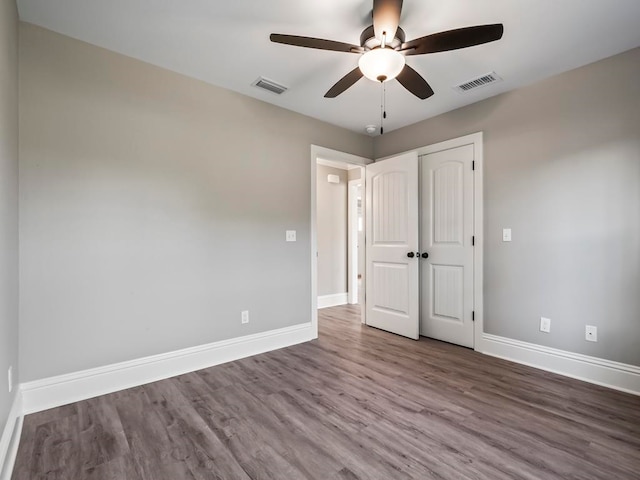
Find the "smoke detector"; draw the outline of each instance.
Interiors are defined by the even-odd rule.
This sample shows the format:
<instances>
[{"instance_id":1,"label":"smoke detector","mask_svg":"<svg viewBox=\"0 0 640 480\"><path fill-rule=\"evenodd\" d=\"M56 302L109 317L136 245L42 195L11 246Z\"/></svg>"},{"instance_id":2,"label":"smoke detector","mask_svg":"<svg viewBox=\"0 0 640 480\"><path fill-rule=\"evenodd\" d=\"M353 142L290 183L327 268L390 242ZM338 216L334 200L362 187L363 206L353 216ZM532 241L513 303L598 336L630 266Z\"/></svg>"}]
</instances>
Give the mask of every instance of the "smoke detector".
<instances>
[{"instance_id":1,"label":"smoke detector","mask_svg":"<svg viewBox=\"0 0 640 480\"><path fill-rule=\"evenodd\" d=\"M366 125L364 129L367 134L370 135L374 135L376 132L378 128L376 125Z\"/></svg>"}]
</instances>

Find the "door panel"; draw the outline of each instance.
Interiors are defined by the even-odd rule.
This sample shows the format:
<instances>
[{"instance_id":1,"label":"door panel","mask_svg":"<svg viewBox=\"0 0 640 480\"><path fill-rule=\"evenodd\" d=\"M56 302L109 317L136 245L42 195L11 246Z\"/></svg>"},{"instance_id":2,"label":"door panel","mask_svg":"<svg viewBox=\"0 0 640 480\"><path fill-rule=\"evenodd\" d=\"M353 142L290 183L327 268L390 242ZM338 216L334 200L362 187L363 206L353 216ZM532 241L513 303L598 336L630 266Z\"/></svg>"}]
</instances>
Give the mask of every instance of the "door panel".
<instances>
[{"instance_id":1,"label":"door panel","mask_svg":"<svg viewBox=\"0 0 640 480\"><path fill-rule=\"evenodd\" d=\"M419 302L418 298L419 262L418 257L409 258L406 253L418 251L418 160L416 152L369 164L366 168L367 199L366 206L366 251L367 257L366 314L366 324L415 339L419 338Z\"/></svg>"},{"instance_id":2,"label":"door panel","mask_svg":"<svg viewBox=\"0 0 640 480\"><path fill-rule=\"evenodd\" d=\"M426 336L469 347L474 346L474 331L472 318L473 304L473 177L472 164L474 152L472 144L420 156L421 176L421 251L428 253L429 257L421 260L421 310L420 333Z\"/></svg>"},{"instance_id":3,"label":"door panel","mask_svg":"<svg viewBox=\"0 0 640 480\"><path fill-rule=\"evenodd\" d=\"M376 200L372 213L373 236L372 241L377 246L394 244L407 245L409 241L408 237L409 233L407 224L408 206L407 190L408 184L407 172L397 172L393 171L388 173L382 172L372 177L373 196Z\"/></svg>"},{"instance_id":4,"label":"door panel","mask_svg":"<svg viewBox=\"0 0 640 480\"><path fill-rule=\"evenodd\" d=\"M396 314L409 315L409 307L408 292L409 288L408 281L409 273L407 265L391 263L373 262L373 296L375 300L374 308Z\"/></svg>"},{"instance_id":5,"label":"door panel","mask_svg":"<svg viewBox=\"0 0 640 480\"><path fill-rule=\"evenodd\" d=\"M433 310L431 314L439 319L444 320L462 322L464 308L462 291L463 287L464 269L456 266L430 265L432 290L430 293L433 297Z\"/></svg>"},{"instance_id":6,"label":"door panel","mask_svg":"<svg viewBox=\"0 0 640 480\"><path fill-rule=\"evenodd\" d=\"M463 245L463 226L464 216L463 207L464 177L463 172L465 163L456 161L442 164L435 167L432 172L430 190L432 192L433 212L429 227L433 233L432 244L450 244Z\"/></svg>"}]
</instances>

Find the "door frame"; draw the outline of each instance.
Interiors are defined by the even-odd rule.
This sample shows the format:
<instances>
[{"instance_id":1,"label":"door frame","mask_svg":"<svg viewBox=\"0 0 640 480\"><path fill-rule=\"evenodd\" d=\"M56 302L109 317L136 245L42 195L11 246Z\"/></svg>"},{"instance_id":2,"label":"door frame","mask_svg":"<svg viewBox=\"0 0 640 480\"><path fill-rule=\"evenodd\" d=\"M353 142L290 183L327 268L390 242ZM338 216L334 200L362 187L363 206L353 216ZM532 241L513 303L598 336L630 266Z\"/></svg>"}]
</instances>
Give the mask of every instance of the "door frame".
<instances>
[{"instance_id":1,"label":"door frame","mask_svg":"<svg viewBox=\"0 0 640 480\"><path fill-rule=\"evenodd\" d=\"M484 243L483 220L484 215L483 200L483 132L474 133L400 153L415 151L419 158L423 155L468 145L473 145L475 166L473 178L474 191L473 224L473 233L475 237L474 256L474 276L473 309L475 313L474 330L474 351L483 351L484 314L483 295L483 269ZM393 154L376 160L375 162L400 155Z\"/></svg>"},{"instance_id":2,"label":"door frame","mask_svg":"<svg viewBox=\"0 0 640 480\"><path fill-rule=\"evenodd\" d=\"M311 198L310 197L311 213L310 251L311 263L311 312L312 338L318 337L317 278L317 185L317 162L319 159L324 160L335 161L364 167L368 164L374 161L371 159L311 144L310 165L311 169L310 176L310 186ZM367 301L362 294L361 311L361 318L364 323L365 317L365 301ZM362 184L363 192L366 187L366 179L362 178ZM366 277L363 275L362 288L365 288Z\"/></svg>"},{"instance_id":3,"label":"door frame","mask_svg":"<svg viewBox=\"0 0 640 480\"><path fill-rule=\"evenodd\" d=\"M358 279L359 269L358 241L359 239L357 207L357 199L356 190L360 187L362 191L363 178L353 180L348 180L347 185L348 191L347 200L348 210L347 214L348 252L347 258L348 266L347 271L348 289L348 304L357 304L359 296L361 292L358 286ZM363 176L367 173L363 171Z\"/></svg>"}]
</instances>

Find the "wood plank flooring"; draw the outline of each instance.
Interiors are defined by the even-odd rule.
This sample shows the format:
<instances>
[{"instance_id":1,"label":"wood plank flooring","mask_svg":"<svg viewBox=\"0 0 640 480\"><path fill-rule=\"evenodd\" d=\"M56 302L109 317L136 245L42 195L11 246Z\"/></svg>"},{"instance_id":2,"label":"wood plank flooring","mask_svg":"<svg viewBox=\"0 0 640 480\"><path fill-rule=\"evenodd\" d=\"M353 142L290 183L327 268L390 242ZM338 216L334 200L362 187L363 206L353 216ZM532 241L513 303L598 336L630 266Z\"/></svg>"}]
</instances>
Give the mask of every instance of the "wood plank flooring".
<instances>
[{"instance_id":1,"label":"wood plank flooring","mask_svg":"<svg viewBox=\"0 0 640 480\"><path fill-rule=\"evenodd\" d=\"M346 306L321 310L319 340L26 416L13 480L41 479L158 480L205 479L351 480L428 479L541 479L640 479L640 398L478 354L470 350L427 339L416 342L360 325L356 308Z\"/></svg>"}]
</instances>

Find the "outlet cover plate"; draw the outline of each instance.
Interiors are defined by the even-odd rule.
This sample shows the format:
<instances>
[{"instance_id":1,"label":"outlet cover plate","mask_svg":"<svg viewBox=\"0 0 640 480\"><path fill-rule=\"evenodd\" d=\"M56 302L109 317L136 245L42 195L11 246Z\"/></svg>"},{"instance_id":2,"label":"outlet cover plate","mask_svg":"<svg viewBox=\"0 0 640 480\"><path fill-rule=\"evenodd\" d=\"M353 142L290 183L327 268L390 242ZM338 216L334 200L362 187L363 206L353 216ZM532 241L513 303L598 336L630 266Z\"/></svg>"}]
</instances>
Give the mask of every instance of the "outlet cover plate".
<instances>
[{"instance_id":1,"label":"outlet cover plate","mask_svg":"<svg viewBox=\"0 0 640 480\"><path fill-rule=\"evenodd\" d=\"M598 327L594 326L587 325L585 329L585 339L588 341L593 342L597 342L597 328Z\"/></svg>"},{"instance_id":2,"label":"outlet cover plate","mask_svg":"<svg viewBox=\"0 0 640 480\"><path fill-rule=\"evenodd\" d=\"M249 311L245 311L247 310L241 312L241 322L242 324L246 324L249 323Z\"/></svg>"},{"instance_id":3,"label":"outlet cover plate","mask_svg":"<svg viewBox=\"0 0 640 480\"><path fill-rule=\"evenodd\" d=\"M286 233L286 241L289 242L295 242L296 240L296 231L294 230L287 230Z\"/></svg>"}]
</instances>

